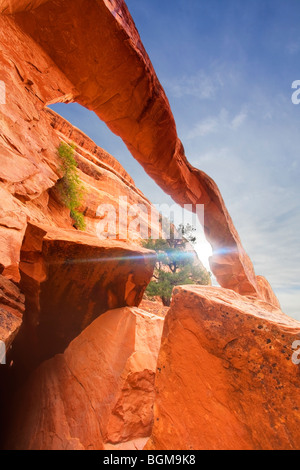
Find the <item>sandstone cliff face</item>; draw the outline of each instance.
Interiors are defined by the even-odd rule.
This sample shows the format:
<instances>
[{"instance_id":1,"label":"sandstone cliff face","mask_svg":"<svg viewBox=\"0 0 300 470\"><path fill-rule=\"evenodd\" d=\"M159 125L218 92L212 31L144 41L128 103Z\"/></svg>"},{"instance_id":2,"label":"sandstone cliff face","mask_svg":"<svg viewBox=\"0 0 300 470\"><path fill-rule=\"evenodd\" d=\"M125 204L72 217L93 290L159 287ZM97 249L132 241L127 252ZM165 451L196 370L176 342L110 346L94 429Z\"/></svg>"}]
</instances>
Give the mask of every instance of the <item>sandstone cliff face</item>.
<instances>
[{"instance_id":1,"label":"sandstone cliff face","mask_svg":"<svg viewBox=\"0 0 300 470\"><path fill-rule=\"evenodd\" d=\"M16 398L16 409L9 448L20 449L108 449L137 448L141 449L150 435L153 422L154 382L157 358L164 319L137 309L128 307L107 312L96 320L73 341L62 355L58 355L46 362L38 368Z\"/></svg>"},{"instance_id":2,"label":"sandstone cliff face","mask_svg":"<svg viewBox=\"0 0 300 470\"><path fill-rule=\"evenodd\" d=\"M16 282L20 281L19 264L21 247L28 219L56 225L56 221L59 226L70 226L70 222L61 209L51 205L48 190L53 187L61 176L57 151L59 140L49 123L48 115L43 109L47 100L53 99L58 93L63 94L63 89L69 89L69 83L59 70L39 48L24 35L11 19L0 15L0 53L2 70L1 77L6 86L6 104L0 104L0 118L1 132L0 136L1 168L0 174L1 185L0 246L0 268L3 275Z\"/></svg>"},{"instance_id":3,"label":"sandstone cliff face","mask_svg":"<svg viewBox=\"0 0 300 470\"><path fill-rule=\"evenodd\" d=\"M299 378L299 368L292 360L294 340L300 338L300 323L288 317L268 303L241 296L231 291L212 287L184 286L175 289L172 305L166 317L157 367L154 428L146 449L211 449L215 450L260 449L297 449L300 445L300 413L298 400Z\"/></svg>"},{"instance_id":4,"label":"sandstone cliff face","mask_svg":"<svg viewBox=\"0 0 300 470\"><path fill-rule=\"evenodd\" d=\"M141 238L142 234L139 226L131 223L135 215L128 216L127 224L120 216L123 210L130 214L130 207L137 205L143 205L145 212L141 212L141 218L144 222L146 226L150 225L150 219L151 211L156 212L150 202L136 186L133 180L116 159L104 150L99 147L83 133L78 129L73 127L64 119L51 110L47 109L50 123L60 140L72 144L76 144L75 153L75 157L77 161L80 178L84 185L84 198L80 210L85 214L86 231L94 235L97 234L97 226L101 218L101 214L97 213L98 207L102 204L109 205L115 208L117 216L116 230L113 238L135 241L136 242ZM159 230L159 224L154 222L154 229Z\"/></svg>"},{"instance_id":5,"label":"sandstone cliff face","mask_svg":"<svg viewBox=\"0 0 300 470\"><path fill-rule=\"evenodd\" d=\"M0 221L0 272L5 278L19 284L22 275L22 284L28 303L30 298L35 297L36 303L40 302L40 283L44 282L47 275L37 261L39 249L34 244L36 240L32 239L33 247L28 246L28 223L46 226L48 231L51 227L59 230L52 232L53 244L55 237L63 238L61 230L70 230L74 233L69 236L78 247L77 256L85 257L84 250L94 243L101 252L97 235L97 225L99 221L97 214L98 205L105 202L117 208L120 195L127 198L126 206L143 203L150 210L151 204L135 186L131 178L116 160L106 152L95 145L88 137L51 111L44 108L47 103L58 99L67 100L73 97L74 88L58 68L36 43L23 33L12 18L0 15L0 53L2 68L1 79L6 83L6 104L0 105L1 117L0 145L1 161L0 177L1 181L0 194L1 198ZM61 164L57 149L61 140L68 142L75 142L77 149L76 158L78 162L80 176L85 186L85 197L82 203L82 210L85 214L87 225L87 231L94 239L80 244L78 233L72 226L69 210L63 206L57 194L56 183L62 177ZM3 310L1 317L1 339L9 346L20 327L23 307L13 311ZM131 302L117 295L119 303L115 301L107 301L107 295L103 297L103 304L99 314L112 307L120 307L126 305L137 305L139 296L147 284L149 273L146 268L144 277L140 276L140 294ZM33 257L30 262L35 271L33 277L37 291L32 291L32 282L28 293L28 261L24 259L25 251ZM35 308L25 321L31 325L40 321ZM128 264L127 281L134 276L135 267ZM90 289L95 289L99 279L98 274L92 282L90 277ZM120 263L111 261L110 265L112 272ZM65 278L65 288L74 280ZM25 231L27 236L26 250L23 243ZM129 239L137 237L133 230L129 235ZM113 281L107 273L106 285ZM20 267L21 252L23 257L21 272ZM90 262L91 272L95 270ZM125 286L121 281L119 289Z\"/></svg>"}]
</instances>

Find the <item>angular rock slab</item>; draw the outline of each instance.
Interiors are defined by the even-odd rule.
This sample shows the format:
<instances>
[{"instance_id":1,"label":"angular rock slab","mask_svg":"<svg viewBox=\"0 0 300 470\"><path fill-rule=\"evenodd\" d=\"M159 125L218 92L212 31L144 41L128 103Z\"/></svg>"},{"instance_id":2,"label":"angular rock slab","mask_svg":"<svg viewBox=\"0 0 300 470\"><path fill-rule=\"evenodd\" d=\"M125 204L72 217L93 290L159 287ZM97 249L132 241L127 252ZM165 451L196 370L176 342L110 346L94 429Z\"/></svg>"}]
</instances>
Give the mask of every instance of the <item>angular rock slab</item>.
<instances>
[{"instance_id":1,"label":"angular rock slab","mask_svg":"<svg viewBox=\"0 0 300 470\"><path fill-rule=\"evenodd\" d=\"M28 224L21 253L21 286L26 298L26 311L22 335L27 342L31 339L30 354L40 361L63 351L74 338L98 316L110 309L128 306L138 306L145 290L152 276L156 256L153 252L131 244L100 239L85 233L72 230L63 230L40 225ZM20 337L20 349L23 355L26 348Z\"/></svg>"},{"instance_id":2,"label":"angular rock slab","mask_svg":"<svg viewBox=\"0 0 300 470\"><path fill-rule=\"evenodd\" d=\"M158 372L156 378L156 391L154 425L152 436L145 449L226 449L300 449L300 411L299 402L300 366L292 362L293 342L300 339L300 323L288 317L268 303L241 296L231 291L213 287L186 286L175 288L171 307L166 317L158 363Z\"/></svg>"},{"instance_id":3,"label":"angular rock slab","mask_svg":"<svg viewBox=\"0 0 300 470\"><path fill-rule=\"evenodd\" d=\"M151 432L153 421L154 383L157 358L163 325L163 319L145 312L139 309L126 307L121 309L112 310L100 316L73 341L62 355L58 355L42 364L33 374L28 382L15 399L16 407L7 447L11 449L48 449L52 450L81 449L133 449L142 448Z\"/></svg>"}]
</instances>

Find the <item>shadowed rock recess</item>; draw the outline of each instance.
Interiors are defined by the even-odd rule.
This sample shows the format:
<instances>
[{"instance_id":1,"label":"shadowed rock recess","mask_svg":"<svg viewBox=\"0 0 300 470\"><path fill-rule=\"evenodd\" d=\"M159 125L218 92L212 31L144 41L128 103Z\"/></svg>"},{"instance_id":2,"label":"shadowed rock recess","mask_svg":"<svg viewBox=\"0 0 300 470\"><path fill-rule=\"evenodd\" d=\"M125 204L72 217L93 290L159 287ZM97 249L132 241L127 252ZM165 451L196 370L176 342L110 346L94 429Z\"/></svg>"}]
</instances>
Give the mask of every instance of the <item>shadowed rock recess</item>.
<instances>
[{"instance_id":1,"label":"shadowed rock recess","mask_svg":"<svg viewBox=\"0 0 300 470\"><path fill-rule=\"evenodd\" d=\"M178 136L169 103L141 41L139 34L123 0L0 0L0 80L5 84L6 98L0 109L0 339L6 346L6 365L0 364L0 408L2 428L1 447L7 449L295 449L300 447L300 418L298 400L300 368L293 359L293 343L300 338L300 323L283 314L277 299L266 279L255 274L251 261L245 252L217 186L209 176L190 165ZM154 253L143 248L137 225L131 224L127 238L121 225L116 240L99 240L96 227L101 219L96 209L102 202L118 208L121 196L124 210L134 204L142 204L151 212L152 206L119 162L80 131L46 106L58 102L77 102L96 113L114 133L121 137L132 154L159 186L179 204L205 204L205 234L213 249L211 268L221 287L184 286L174 289L170 310L142 298L152 276L156 258ZM76 230L69 210L62 203L58 185L63 175L58 149L61 141L76 144L75 154L79 177L85 188L80 210L85 215L86 231Z\"/></svg>"}]
</instances>

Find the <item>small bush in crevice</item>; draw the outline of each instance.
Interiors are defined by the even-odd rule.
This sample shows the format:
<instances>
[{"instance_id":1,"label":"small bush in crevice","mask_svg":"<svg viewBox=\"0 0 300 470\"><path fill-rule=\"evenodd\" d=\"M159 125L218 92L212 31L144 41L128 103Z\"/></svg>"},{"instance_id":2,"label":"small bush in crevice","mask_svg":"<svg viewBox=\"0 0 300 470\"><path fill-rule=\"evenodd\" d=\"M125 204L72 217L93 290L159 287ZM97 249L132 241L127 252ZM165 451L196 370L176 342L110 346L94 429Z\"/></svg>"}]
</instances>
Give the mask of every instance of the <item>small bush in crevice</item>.
<instances>
[{"instance_id":1,"label":"small bush in crevice","mask_svg":"<svg viewBox=\"0 0 300 470\"><path fill-rule=\"evenodd\" d=\"M196 242L196 238L192 233L196 230L189 224L186 225L180 224L178 228L172 227L168 238L164 239L150 239L144 240L143 245L145 248L156 251L157 255L157 260L152 279L148 285L145 293L148 298L160 297L164 306L169 306L171 301L172 294L174 286L191 284L202 285L211 285L210 273L204 268L192 246ZM177 231L179 238L175 237Z\"/></svg>"},{"instance_id":2,"label":"small bush in crevice","mask_svg":"<svg viewBox=\"0 0 300 470\"><path fill-rule=\"evenodd\" d=\"M58 153L62 161L61 169L64 175L58 184L59 193L65 206L70 210L70 214L74 222L75 227L80 230L85 230L86 226L83 213L78 210L82 201L84 193L84 187L79 178L77 170L77 163L74 156L75 144L68 144L61 142L58 149Z\"/></svg>"}]
</instances>

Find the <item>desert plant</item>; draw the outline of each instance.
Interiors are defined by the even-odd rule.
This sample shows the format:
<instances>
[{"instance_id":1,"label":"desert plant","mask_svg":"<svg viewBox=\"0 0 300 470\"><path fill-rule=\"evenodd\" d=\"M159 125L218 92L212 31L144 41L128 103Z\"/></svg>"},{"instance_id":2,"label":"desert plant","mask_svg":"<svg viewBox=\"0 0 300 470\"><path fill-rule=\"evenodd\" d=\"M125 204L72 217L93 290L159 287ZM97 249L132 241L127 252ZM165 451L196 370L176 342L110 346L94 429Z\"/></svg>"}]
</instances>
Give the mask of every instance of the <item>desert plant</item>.
<instances>
[{"instance_id":1,"label":"desert plant","mask_svg":"<svg viewBox=\"0 0 300 470\"><path fill-rule=\"evenodd\" d=\"M84 195L84 187L80 180L77 170L78 165L74 157L75 145L61 142L58 149L58 153L62 161L61 170L63 172L63 176L58 185L60 195L65 206L70 210L70 214L74 222L74 226L80 230L85 230L86 226L83 213L78 210Z\"/></svg>"},{"instance_id":2,"label":"desert plant","mask_svg":"<svg viewBox=\"0 0 300 470\"><path fill-rule=\"evenodd\" d=\"M148 249L156 251L157 255L157 260L153 276L146 290L146 295L151 298L156 296L160 297L164 305L170 305L173 288L178 285L194 284L207 285L211 283L210 273L207 271L199 260L195 252L186 249L187 245L192 244L196 242L196 238L193 234L194 230L188 223L186 226L180 225L177 230L183 236L176 239L174 227L171 231L171 235L169 239L159 239L155 240L149 239L144 241L143 246Z\"/></svg>"}]
</instances>

